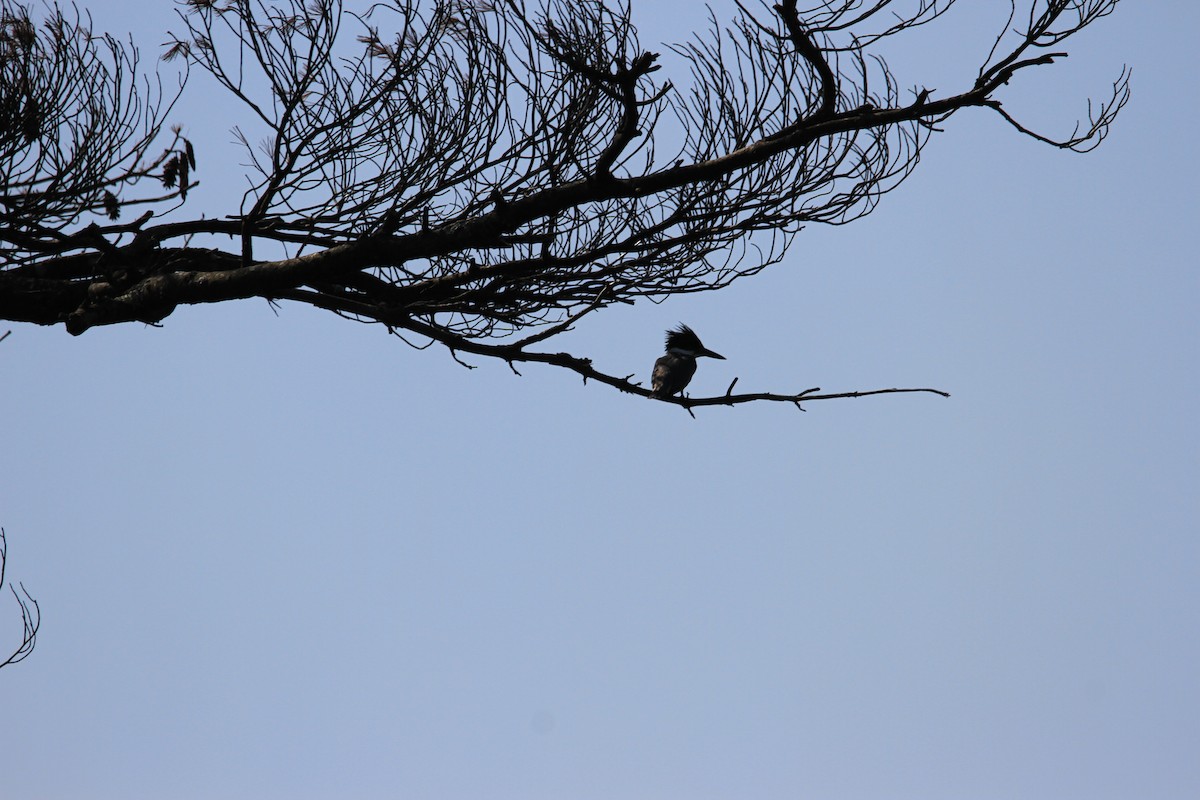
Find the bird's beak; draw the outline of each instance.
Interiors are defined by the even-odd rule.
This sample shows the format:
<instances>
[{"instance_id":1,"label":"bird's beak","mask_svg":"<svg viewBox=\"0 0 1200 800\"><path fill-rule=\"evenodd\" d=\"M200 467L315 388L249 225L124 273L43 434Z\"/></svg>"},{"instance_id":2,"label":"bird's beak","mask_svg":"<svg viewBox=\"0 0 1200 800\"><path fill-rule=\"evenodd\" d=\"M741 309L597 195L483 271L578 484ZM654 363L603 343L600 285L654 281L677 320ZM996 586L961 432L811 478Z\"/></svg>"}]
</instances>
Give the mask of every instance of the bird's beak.
<instances>
[{"instance_id":1,"label":"bird's beak","mask_svg":"<svg viewBox=\"0 0 1200 800\"><path fill-rule=\"evenodd\" d=\"M703 348L696 354L700 356L705 356L721 360L725 360L725 357L717 353L706 348Z\"/></svg>"}]
</instances>

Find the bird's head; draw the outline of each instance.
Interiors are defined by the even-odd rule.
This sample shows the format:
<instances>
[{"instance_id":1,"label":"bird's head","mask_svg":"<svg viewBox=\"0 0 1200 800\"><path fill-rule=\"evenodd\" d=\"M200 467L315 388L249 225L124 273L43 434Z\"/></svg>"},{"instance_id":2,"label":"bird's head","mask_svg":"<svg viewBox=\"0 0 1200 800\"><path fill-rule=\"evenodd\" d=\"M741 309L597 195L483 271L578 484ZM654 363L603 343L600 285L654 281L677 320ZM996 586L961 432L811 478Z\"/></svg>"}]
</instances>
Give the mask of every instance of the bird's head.
<instances>
[{"instance_id":1,"label":"bird's head","mask_svg":"<svg viewBox=\"0 0 1200 800\"><path fill-rule=\"evenodd\" d=\"M677 328L666 331L666 350L671 353L693 357L705 356L725 361L725 357L704 347L699 338L692 329L682 323Z\"/></svg>"}]
</instances>

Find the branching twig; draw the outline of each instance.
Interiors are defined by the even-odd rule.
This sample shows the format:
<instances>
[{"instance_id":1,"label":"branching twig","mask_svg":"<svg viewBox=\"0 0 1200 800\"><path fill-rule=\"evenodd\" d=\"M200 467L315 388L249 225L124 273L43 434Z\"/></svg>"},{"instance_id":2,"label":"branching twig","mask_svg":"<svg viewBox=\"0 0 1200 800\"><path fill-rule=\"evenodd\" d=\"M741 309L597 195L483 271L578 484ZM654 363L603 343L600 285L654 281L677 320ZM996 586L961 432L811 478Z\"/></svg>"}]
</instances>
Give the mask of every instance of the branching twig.
<instances>
[{"instance_id":1,"label":"branching twig","mask_svg":"<svg viewBox=\"0 0 1200 800\"><path fill-rule=\"evenodd\" d=\"M632 381L632 374L622 378L599 371L593 365L592 360L567 353L529 352L513 345L491 345L473 342L469 343L453 342L454 347L479 355L502 359L512 367L513 362L541 363L570 370L582 376L585 381L594 380L629 394L652 398L651 391ZM821 388L815 387L796 394L752 393L733 395L732 390L738 379L734 378L724 395L703 398L674 396L653 398L663 402L676 404L688 409L701 406L724 405L731 406L754 401L787 402L797 405L801 402L863 397L877 395L903 393L929 393L949 398L950 394L942 390L930 388L896 388L819 394ZM433 326L413 321L403 326L451 347L451 342Z\"/></svg>"},{"instance_id":2,"label":"branching twig","mask_svg":"<svg viewBox=\"0 0 1200 800\"><path fill-rule=\"evenodd\" d=\"M18 663L28 657L35 647L37 634L40 627L40 608L37 602L29 593L22 584L18 582L18 586L8 585L20 609L22 624L22 637L20 645L7 658L0 662L0 668ZM0 526L0 590L2 590L5 580L5 571L7 560L7 543L4 529Z\"/></svg>"}]
</instances>

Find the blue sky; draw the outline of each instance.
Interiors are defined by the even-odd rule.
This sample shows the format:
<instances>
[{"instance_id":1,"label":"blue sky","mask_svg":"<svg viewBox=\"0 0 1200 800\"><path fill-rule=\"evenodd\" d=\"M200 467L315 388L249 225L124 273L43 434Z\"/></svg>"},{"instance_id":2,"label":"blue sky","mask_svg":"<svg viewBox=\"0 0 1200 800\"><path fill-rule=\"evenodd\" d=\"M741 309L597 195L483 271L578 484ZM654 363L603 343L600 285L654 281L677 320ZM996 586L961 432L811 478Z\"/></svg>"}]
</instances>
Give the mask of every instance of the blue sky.
<instances>
[{"instance_id":1,"label":"blue sky","mask_svg":"<svg viewBox=\"0 0 1200 800\"><path fill-rule=\"evenodd\" d=\"M806 229L781 265L720 292L601 312L561 342L613 374L648 373L667 327L684 320L728 361L702 363L694 391L719 393L735 375L745 391L939 386L954 397L907 395L809 404L807 413L771 403L683 412L531 365L517 378L501 363L465 370L436 348L417 353L378 330L286 304L277 316L261 301L179 309L160 330L133 324L83 334L18 325L0 347L0 520L9 535L9 569L42 603L44 629L32 658L0 673L0 781L10 798L728 798L1183 798L1200 794L1200 588L1197 318L1194 34L1200 14L1191 4L1131 3L1074 42L1063 65L1027 73L1006 90L1014 108L1060 132L1130 63L1135 95L1104 147L1083 157L1027 141L985 111L961 114L927 150L918 172L871 216L847 227ZM195 212L226 213L242 192L223 98L198 73L175 117L199 147ZM903 85L922 83L948 92L964 83L987 32L973 4L892 57ZM92 7L98 28L133 31L151 60L172 21L166 2ZM679 38L702 17L690 4L640 3L644 40ZM0 604L0 642L16 635L16 608Z\"/></svg>"}]
</instances>

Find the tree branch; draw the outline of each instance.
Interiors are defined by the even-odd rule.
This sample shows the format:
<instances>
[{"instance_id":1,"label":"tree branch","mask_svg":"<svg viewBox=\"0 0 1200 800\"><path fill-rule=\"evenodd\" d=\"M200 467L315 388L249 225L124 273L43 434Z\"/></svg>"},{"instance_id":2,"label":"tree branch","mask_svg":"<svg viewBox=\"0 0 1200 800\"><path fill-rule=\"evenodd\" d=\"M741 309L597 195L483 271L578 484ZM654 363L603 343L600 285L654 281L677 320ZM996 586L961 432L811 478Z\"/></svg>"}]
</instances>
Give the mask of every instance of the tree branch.
<instances>
[{"instance_id":1,"label":"tree branch","mask_svg":"<svg viewBox=\"0 0 1200 800\"><path fill-rule=\"evenodd\" d=\"M252 129L234 131L246 148L251 184L232 213L215 219L162 219L194 184L195 147L174 127L161 156L149 152L175 103L135 76L137 53L51 7L48 26L37 27L15 0L0 4L0 182L0 318L59 326L76 335L100 325L160 321L182 305L256 297L297 302L440 342L453 352L546 363L636 394L646 390L593 369L588 358L528 351L610 304L718 290L781 260L796 233L811 223L845 224L869 213L911 174L940 125L965 108L988 107L1020 133L1060 147L1086 151L1103 140L1130 93L1127 70L1113 84L1113 95L1062 141L1038 133L1012 116L997 95L1016 78L1064 57L1063 41L1112 11L1117 0L1022 0L1030 12L1024 31L1013 28L1017 0L976 73L944 97L924 88L912 97L872 45L939 19L954 0L917 0L907 14L894 14L892 0L832 0L802 12L794 0L755 10L740 1L734 18L673 49L691 75L690 86L656 82L657 55L641 47L627 7L598 0L542 0L532 12L519 0L387 0L358 15L343 13L339 0L188 2L180 8L186 31L171 38L164 56L208 73L245 111ZM129 224L91 220L140 202L156 208ZM81 145L87 129L78 117L103 132L94 153ZM356 49L340 33L351 20L360 26ZM165 193L134 192L140 179L161 183ZM794 402L797 394L753 397ZM264 149L249 145L261 133Z\"/></svg>"},{"instance_id":2,"label":"tree branch","mask_svg":"<svg viewBox=\"0 0 1200 800\"><path fill-rule=\"evenodd\" d=\"M28 592L22 583L15 586L10 584L9 587L19 607L22 624L22 636L20 644L10 655L0 662L0 668L13 665L22 661L30 655L35 647L37 634L40 628L40 608L36 600ZM0 526L0 591L4 587L7 558L7 543L4 529Z\"/></svg>"}]
</instances>

